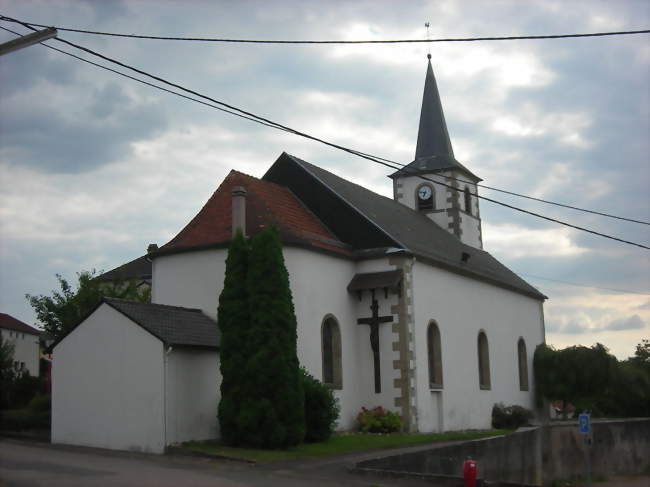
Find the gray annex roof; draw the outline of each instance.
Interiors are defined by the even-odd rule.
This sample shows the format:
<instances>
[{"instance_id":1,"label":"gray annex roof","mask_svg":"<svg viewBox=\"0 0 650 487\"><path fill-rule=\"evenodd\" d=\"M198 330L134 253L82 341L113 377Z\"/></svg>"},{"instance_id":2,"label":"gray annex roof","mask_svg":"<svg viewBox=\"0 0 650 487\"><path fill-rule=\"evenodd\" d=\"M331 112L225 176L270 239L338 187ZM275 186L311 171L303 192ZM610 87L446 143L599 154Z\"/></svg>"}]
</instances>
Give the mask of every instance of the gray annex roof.
<instances>
[{"instance_id":1,"label":"gray annex roof","mask_svg":"<svg viewBox=\"0 0 650 487\"><path fill-rule=\"evenodd\" d=\"M128 301L112 298L104 298L103 302L124 315L161 340L167 345L209 348L216 349L220 344L220 333L217 323L206 315L199 309L186 308L166 305Z\"/></svg>"},{"instance_id":2,"label":"gray annex roof","mask_svg":"<svg viewBox=\"0 0 650 487\"><path fill-rule=\"evenodd\" d=\"M135 259L116 268L106 272L97 277L102 281L122 280L139 279L146 280L151 279L152 273L152 265L145 255Z\"/></svg>"},{"instance_id":3,"label":"gray annex roof","mask_svg":"<svg viewBox=\"0 0 650 487\"><path fill-rule=\"evenodd\" d=\"M397 246L417 256L455 272L479 278L525 294L538 299L547 299L545 296L514 273L487 252L467 245L422 214L415 211L402 204L346 180L296 157L286 154L289 158L351 206L361 215L370 221L396 242ZM462 258L463 253L469 254L469 259L465 262Z\"/></svg>"}]
</instances>

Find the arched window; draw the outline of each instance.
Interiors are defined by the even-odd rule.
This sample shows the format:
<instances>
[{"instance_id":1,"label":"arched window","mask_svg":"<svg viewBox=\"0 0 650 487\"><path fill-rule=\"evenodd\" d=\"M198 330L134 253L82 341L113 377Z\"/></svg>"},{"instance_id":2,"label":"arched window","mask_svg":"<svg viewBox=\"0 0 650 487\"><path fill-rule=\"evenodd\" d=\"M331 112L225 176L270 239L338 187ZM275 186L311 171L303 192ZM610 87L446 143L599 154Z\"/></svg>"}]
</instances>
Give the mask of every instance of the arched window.
<instances>
[{"instance_id":1,"label":"arched window","mask_svg":"<svg viewBox=\"0 0 650 487\"><path fill-rule=\"evenodd\" d=\"M491 389L490 375L489 352L488 341L485 332L480 331L478 337L478 354L479 376L480 389Z\"/></svg>"},{"instance_id":2,"label":"arched window","mask_svg":"<svg viewBox=\"0 0 650 487\"><path fill-rule=\"evenodd\" d=\"M518 353L518 361L519 379L520 391L529 391L528 379L527 358L526 346L523 338L519 338L517 347Z\"/></svg>"},{"instance_id":3,"label":"arched window","mask_svg":"<svg viewBox=\"0 0 650 487\"><path fill-rule=\"evenodd\" d=\"M322 359L323 383L328 385L336 389L342 389L342 363L341 338L339 326L336 320L333 316L327 316L323 321L321 333L322 339Z\"/></svg>"},{"instance_id":4,"label":"arched window","mask_svg":"<svg viewBox=\"0 0 650 487\"><path fill-rule=\"evenodd\" d=\"M464 190L464 195L465 211L470 214L472 214L472 199L469 187L466 186Z\"/></svg>"},{"instance_id":5,"label":"arched window","mask_svg":"<svg viewBox=\"0 0 650 487\"><path fill-rule=\"evenodd\" d=\"M434 209L435 205L435 193L434 189L431 185L427 184L423 184L418 187L416 191L416 205L418 210L430 210Z\"/></svg>"},{"instance_id":6,"label":"arched window","mask_svg":"<svg viewBox=\"0 0 650 487\"><path fill-rule=\"evenodd\" d=\"M429 374L430 389L441 389L443 386L442 361L441 354L441 342L439 329L435 321L431 321L428 326L427 333L428 358Z\"/></svg>"}]
</instances>

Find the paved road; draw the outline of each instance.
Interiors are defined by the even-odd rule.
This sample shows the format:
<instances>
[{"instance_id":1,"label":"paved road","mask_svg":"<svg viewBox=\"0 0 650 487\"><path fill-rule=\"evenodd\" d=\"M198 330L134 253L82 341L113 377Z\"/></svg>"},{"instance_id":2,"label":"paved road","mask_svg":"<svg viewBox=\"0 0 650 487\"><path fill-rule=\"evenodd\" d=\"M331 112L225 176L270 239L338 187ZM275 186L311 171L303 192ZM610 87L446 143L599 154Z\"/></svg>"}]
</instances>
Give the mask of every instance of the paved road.
<instances>
[{"instance_id":1,"label":"paved road","mask_svg":"<svg viewBox=\"0 0 650 487\"><path fill-rule=\"evenodd\" d=\"M415 487L431 486L427 481L414 479L399 479L348 474L346 468L352 461L352 456L254 465L237 462L190 457L149 455L71 447L65 447L19 440L0 439L0 487L102 487L106 486L129 487L208 487L278 487L317 486L384 487L392 486Z\"/></svg>"}]
</instances>

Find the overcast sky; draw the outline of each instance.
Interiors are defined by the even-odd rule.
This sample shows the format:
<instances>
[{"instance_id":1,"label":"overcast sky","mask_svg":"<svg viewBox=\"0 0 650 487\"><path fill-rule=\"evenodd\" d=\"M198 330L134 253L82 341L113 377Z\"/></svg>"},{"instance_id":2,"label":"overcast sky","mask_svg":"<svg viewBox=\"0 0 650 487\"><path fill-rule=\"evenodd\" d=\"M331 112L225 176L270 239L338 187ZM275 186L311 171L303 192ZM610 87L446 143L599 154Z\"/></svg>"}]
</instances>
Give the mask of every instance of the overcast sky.
<instances>
[{"instance_id":1,"label":"overcast sky","mask_svg":"<svg viewBox=\"0 0 650 487\"><path fill-rule=\"evenodd\" d=\"M38 45L0 58L0 310L33 325L36 319L23 295L49 293L56 285L56 272L73 281L78 270L109 270L144 253L148 243L164 244L193 217L232 168L260 178L283 150L385 195L393 195L388 169L335 150L231 116L126 79ZM577 39L431 44L432 61L456 158L491 186L641 220L650 221L650 35ZM322 46L197 43L113 38L60 32L60 36L205 94L342 145L409 164L413 160L428 48L423 44ZM0 0L0 14L35 23L92 30L155 35L271 39L409 39L425 37L424 22L431 21L431 38L576 33L649 29L650 1L606 1L329 1L258 2L176 1L58 1ZM482 202L481 207L485 249L550 297L545 306L547 342L558 347L601 342L621 359L633 354L637 342L650 335L650 262L647 250L593 236ZM650 246L650 227L535 203L483 189L481 194L540 213ZM99 60L53 40L47 43L92 60ZM27 34L25 28L1 21L0 25ZM16 37L0 30L0 43Z\"/></svg>"}]
</instances>

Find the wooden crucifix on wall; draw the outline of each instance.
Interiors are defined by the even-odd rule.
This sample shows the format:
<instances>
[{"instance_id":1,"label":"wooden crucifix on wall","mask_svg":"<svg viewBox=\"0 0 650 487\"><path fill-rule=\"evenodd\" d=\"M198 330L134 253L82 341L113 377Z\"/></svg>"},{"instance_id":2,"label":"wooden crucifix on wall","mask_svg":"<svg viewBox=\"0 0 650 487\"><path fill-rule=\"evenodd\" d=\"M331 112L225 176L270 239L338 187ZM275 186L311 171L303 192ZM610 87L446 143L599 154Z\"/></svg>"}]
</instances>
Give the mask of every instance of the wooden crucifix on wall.
<instances>
[{"instance_id":1,"label":"wooden crucifix on wall","mask_svg":"<svg viewBox=\"0 0 650 487\"><path fill-rule=\"evenodd\" d=\"M360 325L362 324L370 326L370 343L372 348L374 360L374 371L375 393L381 393L380 357L379 340L379 325L382 323L388 323L393 321L393 316L378 316L379 305L375 297L375 290L372 288L372 303L370 307L372 313L372 317L358 319L357 323Z\"/></svg>"}]
</instances>

